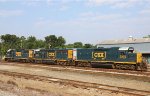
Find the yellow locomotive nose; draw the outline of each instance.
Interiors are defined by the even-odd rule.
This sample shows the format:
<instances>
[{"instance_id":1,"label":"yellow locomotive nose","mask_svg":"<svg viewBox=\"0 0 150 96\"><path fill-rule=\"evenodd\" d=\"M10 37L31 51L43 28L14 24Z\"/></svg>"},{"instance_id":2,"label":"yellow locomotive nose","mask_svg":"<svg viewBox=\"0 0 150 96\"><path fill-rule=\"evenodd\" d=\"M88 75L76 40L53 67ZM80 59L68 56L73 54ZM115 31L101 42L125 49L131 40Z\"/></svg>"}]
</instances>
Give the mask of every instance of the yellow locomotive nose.
<instances>
[{"instance_id":1,"label":"yellow locomotive nose","mask_svg":"<svg viewBox=\"0 0 150 96\"><path fill-rule=\"evenodd\" d=\"M140 70L145 71L147 71L147 62L146 58L142 57L142 54L141 53L137 53L137 60L138 68L139 66Z\"/></svg>"},{"instance_id":2,"label":"yellow locomotive nose","mask_svg":"<svg viewBox=\"0 0 150 96\"><path fill-rule=\"evenodd\" d=\"M141 53L137 53L137 61L136 62L138 63L142 63L142 54Z\"/></svg>"}]
</instances>

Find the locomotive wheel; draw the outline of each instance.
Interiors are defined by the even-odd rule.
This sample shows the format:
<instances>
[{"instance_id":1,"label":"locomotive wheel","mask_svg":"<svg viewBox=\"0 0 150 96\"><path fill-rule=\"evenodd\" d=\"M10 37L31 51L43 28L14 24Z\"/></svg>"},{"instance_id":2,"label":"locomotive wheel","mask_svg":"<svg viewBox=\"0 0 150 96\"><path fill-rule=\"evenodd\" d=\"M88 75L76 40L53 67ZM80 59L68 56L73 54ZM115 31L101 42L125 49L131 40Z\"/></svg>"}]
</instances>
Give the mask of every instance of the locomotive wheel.
<instances>
[{"instance_id":1,"label":"locomotive wheel","mask_svg":"<svg viewBox=\"0 0 150 96\"><path fill-rule=\"evenodd\" d=\"M94 67L92 62L90 65L91 69L92 68Z\"/></svg>"},{"instance_id":2,"label":"locomotive wheel","mask_svg":"<svg viewBox=\"0 0 150 96\"><path fill-rule=\"evenodd\" d=\"M75 66L78 66L78 62L75 61Z\"/></svg>"},{"instance_id":3,"label":"locomotive wheel","mask_svg":"<svg viewBox=\"0 0 150 96\"><path fill-rule=\"evenodd\" d=\"M121 64L120 67L120 69L126 69L123 67L125 66Z\"/></svg>"},{"instance_id":4,"label":"locomotive wheel","mask_svg":"<svg viewBox=\"0 0 150 96\"><path fill-rule=\"evenodd\" d=\"M63 65L66 66L67 66L67 62L63 62Z\"/></svg>"},{"instance_id":5,"label":"locomotive wheel","mask_svg":"<svg viewBox=\"0 0 150 96\"><path fill-rule=\"evenodd\" d=\"M8 61L8 59L6 58L3 60Z\"/></svg>"},{"instance_id":6,"label":"locomotive wheel","mask_svg":"<svg viewBox=\"0 0 150 96\"><path fill-rule=\"evenodd\" d=\"M57 64L63 66L67 65L67 62L58 61Z\"/></svg>"},{"instance_id":7,"label":"locomotive wheel","mask_svg":"<svg viewBox=\"0 0 150 96\"><path fill-rule=\"evenodd\" d=\"M143 66L143 70L146 71L147 71L147 69L148 65L146 64L148 64L146 58L143 58L143 62L142 60Z\"/></svg>"},{"instance_id":8,"label":"locomotive wheel","mask_svg":"<svg viewBox=\"0 0 150 96\"><path fill-rule=\"evenodd\" d=\"M62 65L60 61L57 62L58 65Z\"/></svg>"},{"instance_id":9,"label":"locomotive wheel","mask_svg":"<svg viewBox=\"0 0 150 96\"><path fill-rule=\"evenodd\" d=\"M132 70L136 70L136 66L135 65L131 65L130 68Z\"/></svg>"},{"instance_id":10,"label":"locomotive wheel","mask_svg":"<svg viewBox=\"0 0 150 96\"><path fill-rule=\"evenodd\" d=\"M86 66L91 67L91 62L88 62L88 65Z\"/></svg>"},{"instance_id":11,"label":"locomotive wheel","mask_svg":"<svg viewBox=\"0 0 150 96\"><path fill-rule=\"evenodd\" d=\"M120 66L120 64L116 64L116 69L121 69Z\"/></svg>"},{"instance_id":12,"label":"locomotive wheel","mask_svg":"<svg viewBox=\"0 0 150 96\"><path fill-rule=\"evenodd\" d=\"M81 66L84 67L85 67L87 63L85 62L81 62Z\"/></svg>"},{"instance_id":13,"label":"locomotive wheel","mask_svg":"<svg viewBox=\"0 0 150 96\"><path fill-rule=\"evenodd\" d=\"M147 71L147 60L143 57L142 59L142 63L137 64L137 69L143 71Z\"/></svg>"},{"instance_id":14,"label":"locomotive wheel","mask_svg":"<svg viewBox=\"0 0 150 96\"><path fill-rule=\"evenodd\" d=\"M59 65L60 65L58 60L57 62L56 60L56 64Z\"/></svg>"},{"instance_id":15,"label":"locomotive wheel","mask_svg":"<svg viewBox=\"0 0 150 96\"><path fill-rule=\"evenodd\" d=\"M114 64L112 64L112 68L115 69L116 69L116 65Z\"/></svg>"}]
</instances>

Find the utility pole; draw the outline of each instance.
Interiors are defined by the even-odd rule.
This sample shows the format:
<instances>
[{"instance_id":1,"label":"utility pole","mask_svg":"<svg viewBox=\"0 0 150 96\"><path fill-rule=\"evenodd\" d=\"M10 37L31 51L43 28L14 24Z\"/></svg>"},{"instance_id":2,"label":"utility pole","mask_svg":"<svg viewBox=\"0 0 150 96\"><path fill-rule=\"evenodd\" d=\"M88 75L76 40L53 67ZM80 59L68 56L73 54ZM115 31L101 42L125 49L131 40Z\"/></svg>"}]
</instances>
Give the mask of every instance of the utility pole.
<instances>
[{"instance_id":1,"label":"utility pole","mask_svg":"<svg viewBox=\"0 0 150 96\"><path fill-rule=\"evenodd\" d=\"M22 39L21 40L21 50L23 48Z\"/></svg>"},{"instance_id":2,"label":"utility pole","mask_svg":"<svg viewBox=\"0 0 150 96\"><path fill-rule=\"evenodd\" d=\"M49 41L49 50L51 47L51 38Z\"/></svg>"},{"instance_id":3,"label":"utility pole","mask_svg":"<svg viewBox=\"0 0 150 96\"><path fill-rule=\"evenodd\" d=\"M51 44L49 42L49 50L51 48Z\"/></svg>"}]
</instances>

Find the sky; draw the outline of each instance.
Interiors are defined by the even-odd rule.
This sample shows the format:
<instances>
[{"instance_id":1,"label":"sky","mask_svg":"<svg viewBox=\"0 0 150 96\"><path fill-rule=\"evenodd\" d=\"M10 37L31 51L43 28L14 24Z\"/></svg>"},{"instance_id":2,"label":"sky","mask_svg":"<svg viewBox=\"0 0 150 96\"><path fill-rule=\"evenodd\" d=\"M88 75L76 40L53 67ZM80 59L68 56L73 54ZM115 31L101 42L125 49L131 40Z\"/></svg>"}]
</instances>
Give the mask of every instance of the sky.
<instances>
[{"instance_id":1,"label":"sky","mask_svg":"<svg viewBox=\"0 0 150 96\"><path fill-rule=\"evenodd\" d=\"M67 44L70 43L79 42L96 44L104 40L125 39L132 35L135 38L142 38L142 37L150 34L150 0L0 0L0 35L9 34L14 34L18 36L23 36L27 37L30 36L34 36L39 39L43 39L43 41L46 36L50 35L63 36L66 40Z\"/></svg>"}]
</instances>

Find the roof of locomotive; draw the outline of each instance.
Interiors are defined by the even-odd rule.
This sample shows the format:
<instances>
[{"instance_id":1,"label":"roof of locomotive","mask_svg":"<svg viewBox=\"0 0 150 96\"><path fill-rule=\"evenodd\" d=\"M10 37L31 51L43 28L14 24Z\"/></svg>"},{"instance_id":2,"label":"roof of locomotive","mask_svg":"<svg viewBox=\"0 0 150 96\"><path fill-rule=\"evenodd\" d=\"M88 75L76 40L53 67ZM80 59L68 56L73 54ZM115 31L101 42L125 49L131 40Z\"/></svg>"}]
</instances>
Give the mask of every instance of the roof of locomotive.
<instances>
[{"instance_id":1,"label":"roof of locomotive","mask_svg":"<svg viewBox=\"0 0 150 96\"><path fill-rule=\"evenodd\" d=\"M129 50L134 50L134 48L132 47L121 47L118 49L122 51Z\"/></svg>"}]
</instances>

